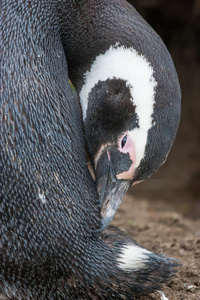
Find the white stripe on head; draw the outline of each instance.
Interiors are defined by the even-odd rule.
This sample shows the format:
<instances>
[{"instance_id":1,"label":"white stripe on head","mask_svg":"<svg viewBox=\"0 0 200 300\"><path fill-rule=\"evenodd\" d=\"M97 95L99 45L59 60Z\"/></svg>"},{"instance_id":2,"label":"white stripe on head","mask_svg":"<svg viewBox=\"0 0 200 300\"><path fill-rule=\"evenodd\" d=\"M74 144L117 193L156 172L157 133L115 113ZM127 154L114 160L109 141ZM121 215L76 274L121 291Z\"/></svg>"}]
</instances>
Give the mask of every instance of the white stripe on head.
<instances>
[{"instance_id":1,"label":"white stripe on head","mask_svg":"<svg viewBox=\"0 0 200 300\"><path fill-rule=\"evenodd\" d=\"M151 65L143 55L139 55L135 49L115 45L117 46L112 46L103 54L98 55L90 68L91 69L84 74L85 82L80 92L80 100L83 114L83 118L85 121L87 109L89 94L96 84L100 81L105 81L108 79L121 79L126 81L126 86L129 87L136 113L138 117L138 122L139 128L134 128L130 133L132 140L134 141L136 154L135 168L138 167L144 155L147 139L148 131L153 125L153 121L152 117L154 109L155 97L155 88L157 83L153 75L154 71Z\"/></svg>"},{"instance_id":2,"label":"white stripe on head","mask_svg":"<svg viewBox=\"0 0 200 300\"><path fill-rule=\"evenodd\" d=\"M145 263L149 260L149 256L147 254L151 253L151 252L147 250L136 245L131 244L126 246L125 246L122 252L122 253L118 259L119 264L118 266L122 269L127 271L131 271L136 270L141 268L145 268Z\"/></svg>"}]
</instances>

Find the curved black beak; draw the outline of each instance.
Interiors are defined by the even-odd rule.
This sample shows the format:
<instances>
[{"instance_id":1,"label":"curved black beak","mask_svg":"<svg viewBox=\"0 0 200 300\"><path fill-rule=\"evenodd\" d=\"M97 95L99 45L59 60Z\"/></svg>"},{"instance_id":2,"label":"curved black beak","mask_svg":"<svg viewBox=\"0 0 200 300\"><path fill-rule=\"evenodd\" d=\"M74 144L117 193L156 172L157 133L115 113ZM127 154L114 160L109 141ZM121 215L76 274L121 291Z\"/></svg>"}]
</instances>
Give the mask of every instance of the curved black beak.
<instances>
[{"instance_id":1,"label":"curved black beak","mask_svg":"<svg viewBox=\"0 0 200 300\"><path fill-rule=\"evenodd\" d=\"M101 207L102 225L102 231L110 224L122 200L130 185L130 182L125 180L117 180L113 171L112 164L108 157L107 153L103 153L100 158L98 162L95 174L96 176L97 187L100 198Z\"/></svg>"}]
</instances>

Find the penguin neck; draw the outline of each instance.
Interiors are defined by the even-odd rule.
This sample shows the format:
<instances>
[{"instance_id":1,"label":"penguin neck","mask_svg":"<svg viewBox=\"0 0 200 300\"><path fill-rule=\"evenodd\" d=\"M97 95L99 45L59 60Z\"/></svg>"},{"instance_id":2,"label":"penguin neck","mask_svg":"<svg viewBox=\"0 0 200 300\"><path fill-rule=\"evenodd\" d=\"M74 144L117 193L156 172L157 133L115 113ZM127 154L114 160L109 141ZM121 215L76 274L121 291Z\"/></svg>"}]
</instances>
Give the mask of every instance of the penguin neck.
<instances>
[{"instance_id":1,"label":"penguin neck","mask_svg":"<svg viewBox=\"0 0 200 300\"><path fill-rule=\"evenodd\" d=\"M154 31L141 17L134 8L128 3L122 0L100 1L95 1L83 0L81 1L74 1L70 4L65 4L62 10L62 16L63 20L62 29L63 33L62 37L62 41L67 60L69 76L79 95L85 83L86 74L90 71L94 63L98 57L103 56L110 50L119 48L121 49L130 49L135 51L137 56L142 56L149 66L159 66L163 62L165 65L170 64L170 57L164 45L161 41L159 37ZM121 66L115 71L119 73L111 76L123 80L127 80L124 75L119 74ZM132 72L137 73L137 68L134 67L135 59L130 58L133 66ZM121 59L120 55L118 55L115 65L119 64ZM66 15L67 7L65 7L70 5L70 13ZM160 56L160 51L167 55ZM159 45L156 49L154 45ZM158 61L162 59L166 61ZM126 28L123 27L125 23Z\"/></svg>"},{"instance_id":2,"label":"penguin neck","mask_svg":"<svg viewBox=\"0 0 200 300\"><path fill-rule=\"evenodd\" d=\"M118 45L127 47L128 48L133 46L133 36L134 34L135 43L137 43L137 34L133 32L134 28L133 23L133 17L139 21L140 21L141 17L129 3L120 0L114 1L89 1L83 0L81 1L74 1L70 5L70 14L64 15L62 11L63 19L63 23L62 28L63 32L63 36L62 40L67 59L69 71L69 77L79 93L81 89L84 81L83 76L90 68L97 56L104 53L112 46ZM64 4L63 11L66 13L68 4ZM124 34L123 24L126 24L126 34ZM124 9L126 12L126 20L124 20ZM138 48L139 48L141 43L138 43ZM137 51L141 53L140 49Z\"/></svg>"},{"instance_id":3,"label":"penguin neck","mask_svg":"<svg viewBox=\"0 0 200 300\"><path fill-rule=\"evenodd\" d=\"M69 73L69 77L78 91L80 91L83 80L83 74L90 69L90 66L97 56L104 53L112 46L117 44L129 48L134 48L140 54L145 54L147 60L160 69L160 66L168 66L169 71L174 71L173 63L169 54L165 46L160 38L150 26L146 22L135 9L134 7L127 2L122 0L104 0L100 1L96 0L75 0L73 1L64 1L60 3L58 9L62 22L61 26L62 42L68 63Z\"/></svg>"}]
</instances>

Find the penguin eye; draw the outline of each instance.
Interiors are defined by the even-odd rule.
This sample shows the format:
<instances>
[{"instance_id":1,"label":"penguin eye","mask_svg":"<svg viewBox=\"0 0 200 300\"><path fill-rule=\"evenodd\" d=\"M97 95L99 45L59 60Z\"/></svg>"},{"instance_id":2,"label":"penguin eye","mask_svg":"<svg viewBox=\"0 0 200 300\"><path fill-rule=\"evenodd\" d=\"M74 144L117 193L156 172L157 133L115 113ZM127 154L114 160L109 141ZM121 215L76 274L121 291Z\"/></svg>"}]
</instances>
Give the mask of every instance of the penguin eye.
<instances>
[{"instance_id":1,"label":"penguin eye","mask_svg":"<svg viewBox=\"0 0 200 300\"><path fill-rule=\"evenodd\" d=\"M122 149L125 145L127 140L127 135L125 135L122 140L121 143L121 144Z\"/></svg>"}]
</instances>

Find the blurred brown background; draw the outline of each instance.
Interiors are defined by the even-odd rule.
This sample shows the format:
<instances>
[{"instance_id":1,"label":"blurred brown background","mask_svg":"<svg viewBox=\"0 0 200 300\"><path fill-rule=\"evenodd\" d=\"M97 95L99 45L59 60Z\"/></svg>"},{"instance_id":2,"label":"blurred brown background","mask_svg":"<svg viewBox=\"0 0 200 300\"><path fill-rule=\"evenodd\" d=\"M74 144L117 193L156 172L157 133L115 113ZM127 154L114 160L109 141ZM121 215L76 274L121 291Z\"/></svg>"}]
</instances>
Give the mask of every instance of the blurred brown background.
<instances>
[{"instance_id":1,"label":"blurred brown background","mask_svg":"<svg viewBox=\"0 0 200 300\"><path fill-rule=\"evenodd\" d=\"M169 203L176 210L184 216L195 218L200 218L200 0L133 0L128 2L130 2L163 39L168 49L172 56L179 76L182 92L182 114L181 123L175 143L169 156L165 164L152 178L130 190L133 195L150 198L153 201L157 201L161 198Z\"/></svg>"}]
</instances>

